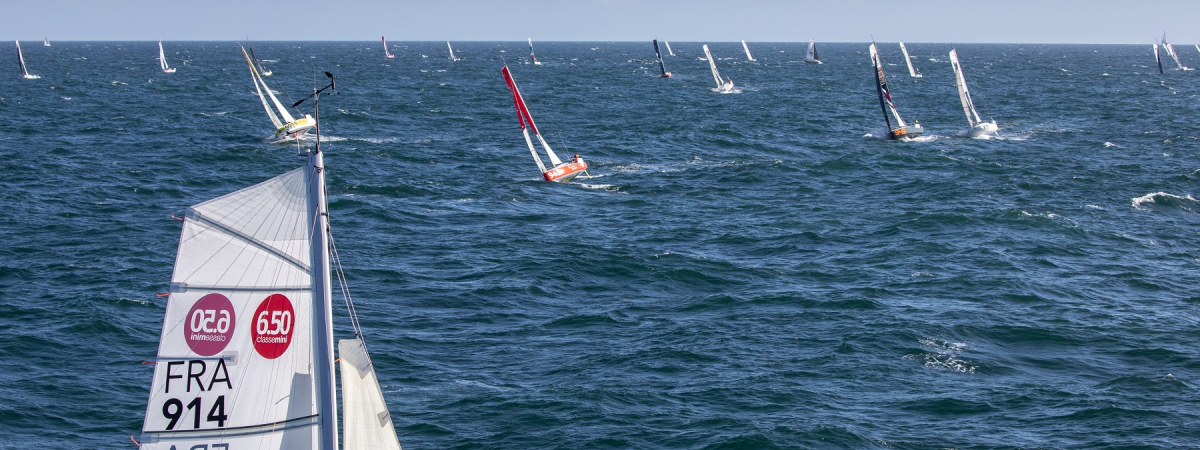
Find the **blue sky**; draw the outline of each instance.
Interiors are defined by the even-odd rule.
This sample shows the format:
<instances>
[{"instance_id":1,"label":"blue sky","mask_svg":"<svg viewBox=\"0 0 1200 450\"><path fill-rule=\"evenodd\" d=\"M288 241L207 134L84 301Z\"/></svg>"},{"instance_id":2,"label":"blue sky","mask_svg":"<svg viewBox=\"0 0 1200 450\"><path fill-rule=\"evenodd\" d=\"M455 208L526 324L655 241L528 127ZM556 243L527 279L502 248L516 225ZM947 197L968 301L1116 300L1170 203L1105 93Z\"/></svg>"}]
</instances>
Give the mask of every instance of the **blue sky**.
<instances>
[{"instance_id":1,"label":"blue sky","mask_svg":"<svg viewBox=\"0 0 1200 450\"><path fill-rule=\"evenodd\" d=\"M1200 1L1030 0L959 1L941 0L849 0L843 1L715 0L438 0L416 1L378 0L241 0L0 0L6 19L3 29L8 39L39 40L46 35L52 40L260 40L374 40L385 34L390 41L519 41L529 37L539 41L641 41L656 38L677 41L707 41L796 42L811 39L826 42L864 42L868 40L953 43L1150 43L1165 31L1171 43L1200 43Z\"/></svg>"}]
</instances>

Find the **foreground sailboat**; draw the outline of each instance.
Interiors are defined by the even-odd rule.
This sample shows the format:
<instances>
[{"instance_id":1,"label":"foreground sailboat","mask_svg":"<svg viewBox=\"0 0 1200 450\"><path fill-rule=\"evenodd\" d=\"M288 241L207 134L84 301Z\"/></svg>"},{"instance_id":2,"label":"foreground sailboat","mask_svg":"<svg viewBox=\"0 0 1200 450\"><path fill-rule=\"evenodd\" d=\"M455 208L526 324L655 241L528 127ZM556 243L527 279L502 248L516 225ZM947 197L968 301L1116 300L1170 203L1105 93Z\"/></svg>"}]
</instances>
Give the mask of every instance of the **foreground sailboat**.
<instances>
[{"instance_id":1,"label":"foreground sailboat","mask_svg":"<svg viewBox=\"0 0 1200 450\"><path fill-rule=\"evenodd\" d=\"M385 36L381 36L381 38L386 58L391 59L395 57L394 55L390 53L386 40Z\"/></svg>"},{"instance_id":2,"label":"foreground sailboat","mask_svg":"<svg viewBox=\"0 0 1200 450\"><path fill-rule=\"evenodd\" d=\"M1193 69L1187 67L1182 64L1179 59L1171 44L1166 41L1164 32L1161 44L1164 50L1174 61L1177 65L1178 69L1186 71Z\"/></svg>"},{"instance_id":3,"label":"foreground sailboat","mask_svg":"<svg viewBox=\"0 0 1200 450\"><path fill-rule=\"evenodd\" d=\"M919 78L924 77L913 65L904 43L901 41L899 45L902 51L910 76L915 78Z\"/></svg>"},{"instance_id":4,"label":"foreground sailboat","mask_svg":"<svg viewBox=\"0 0 1200 450\"><path fill-rule=\"evenodd\" d=\"M892 140L918 137L923 133L923 129L918 123L907 125L896 110L883 72L883 64L879 56L875 43L872 43L869 49L874 71L878 97L888 129L887 138ZM894 116L895 124L891 123Z\"/></svg>"},{"instance_id":5,"label":"foreground sailboat","mask_svg":"<svg viewBox=\"0 0 1200 450\"><path fill-rule=\"evenodd\" d=\"M664 40L664 43L667 49L670 56L676 56L671 48L669 44L669 42ZM1200 50L1200 47L1198 47L1198 50Z\"/></svg>"},{"instance_id":6,"label":"foreground sailboat","mask_svg":"<svg viewBox=\"0 0 1200 450\"><path fill-rule=\"evenodd\" d=\"M539 132L516 85L507 65L501 69L512 95L519 122L527 145L545 180L555 182L564 182L569 181L587 170L588 164L576 153L573 161L564 163L560 160ZM552 168L547 169L535 148L530 136L530 129L551 161Z\"/></svg>"},{"instance_id":7,"label":"foreground sailboat","mask_svg":"<svg viewBox=\"0 0 1200 450\"><path fill-rule=\"evenodd\" d=\"M656 38L653 42L657 61L660 67L661 78L669 78L672 76L671 73L666 71L664 62L662 57L660 51Z\"/></svg>"},{"instance_id":8,"label":"foreground sailboat","mask_svg":"<svg viewBox=\"0 0 1200 450\"><path fill-rule=\"evenodd\" d=\"M977 138L992 135L998 136L998 127L995 121L987 122L983 121L976 110L967 87L961 66L955 49L952 49L949 54L952 67L955 73L955 82L962 105L969 122L970 128L959 132L958 135L966 137Z\"/></svg>"},{"instance_id":9,"label":"foreground sailboat","mask_svg":"<svg viewBox=\"0 0 1200 450\"><path fill-rule=\"evenodd\" d=\"M817 50L814 42L811 38L808 47L806 56L804 60L805 63L811 63L822 64L819 58Z\"/></svg>"},{"instance_id":10,"label":"foreground sailboat","mask_svg":"<svg viewBox=\"0 0 1200 450\"><path fill-rule=\"evenodd\" d=\"M26 65L23 59L23 55L18 41L13 41L15 42L18 55L18 59L19 65L23 75L23 79L40 79L40 76L29 73L27 69Z\"/></svg>"},{"instance_id":11,"label":"foreground sailboat","mask_svg":"<svg viewBox=\"0 0 1200 450\"><path fill-rule=\"evenodd\" d=\"M706 43L703 46L703 50L709 63L711 71L717 86L713 91L720 93L733 93L735 90L734 85L731 79L724 80L723 81L715 64L715 60L711 54Z\"/></svg>"},{"instance_id":12,"label":"foreground sailboat","mask_svg":"<svg viewBox=\"0 0 1200 450\"><path fill-rule=\"evenodd\" d=\"M449 52L449 57L451 61L459 61L459 58L455 56L455 54L453 49L450 43L447 40L447 44Z\"/></svg>"},{"instance_id":13,"label":"foreground sailboat","mask_svg":"<svg viewBox=\"0 0 1200 450\"><path fill-rule=\"evenodd\" d=\"M362 449L401 450L339 266L338 279L349 310L354 337L336 342L341 374L342 430L338 430L331 284L331 237L329 230L325 164L319 138L313 150L302 150L306 165L266 181L190 207L185 214L140 441L141 450L232 449L324 449Z\"/></svg>"},{"instance_id":14,"label":"foreground sailboat","mask_svg":"<svg viewBox=\"0 0 1200 450\"><path fill-rule=\"evenodd\" d=\"M294 118L265 83L245 49L243 47L242 52L248 63L258 95L275 129L275 138L281 141L302 139L306 133L316 125L316 120L311 116L307 114L298 119Z\"/></svg>"},{"instance_id":15,"label":"foreground sailboat","mask_svg":"<svg viewBox=\"0 0 1200 450\"><path fill-rule=\"evenodd\" d=\"M531 62L536 65L541 65L542 63L537 60L535 55L531 38L528 38L528 42Z\"/></svg>"},{"instance_id":16,"label":"foreground sailboat","mask_svg":"<svg viewBox=\"0 0 1200 450\"><path fill-rule=\"evenodd\" d=\"M741 42L746 55L748 61L756 61L756 59L752 57L745 40L742 40Z\"/></svg>"},{"instance_id":17,"label":"foreground sailboat","mask_svg":"<svg viewBox=\"0 0 1200 450\"><path fill-rule=\"evenodd\" d=\"M175 73L177 69L169 67L168 63L166 62L165 55L161 41L159 41L158 44L159 50L159 54L160 66L164 73Z\"/></svg>"}]
</instances>

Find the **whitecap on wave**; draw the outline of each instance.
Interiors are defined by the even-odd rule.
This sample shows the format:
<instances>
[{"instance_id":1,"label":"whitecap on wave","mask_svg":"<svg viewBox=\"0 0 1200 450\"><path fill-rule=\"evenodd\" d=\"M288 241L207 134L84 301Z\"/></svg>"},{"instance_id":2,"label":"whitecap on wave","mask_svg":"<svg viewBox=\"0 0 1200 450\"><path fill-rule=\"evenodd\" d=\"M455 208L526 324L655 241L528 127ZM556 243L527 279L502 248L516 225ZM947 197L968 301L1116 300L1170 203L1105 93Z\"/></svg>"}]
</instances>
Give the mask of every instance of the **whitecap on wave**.
<instances>
[{"instance_id":1,"label":"whitecap on wave","mask_svg":"<svg viewBox=\"0 0 1200 450\"><path fill-rule=\"evenodd\" d=\"M1156 204L1170 204L1177 201L1184 201L1194 203L1197 201L1190 194L1183 196L1162 192L1156 192L1132 199L1132 205L1134 208L1143 209L1142 205L1147 203Z\"/></svg>"}]
</instances>

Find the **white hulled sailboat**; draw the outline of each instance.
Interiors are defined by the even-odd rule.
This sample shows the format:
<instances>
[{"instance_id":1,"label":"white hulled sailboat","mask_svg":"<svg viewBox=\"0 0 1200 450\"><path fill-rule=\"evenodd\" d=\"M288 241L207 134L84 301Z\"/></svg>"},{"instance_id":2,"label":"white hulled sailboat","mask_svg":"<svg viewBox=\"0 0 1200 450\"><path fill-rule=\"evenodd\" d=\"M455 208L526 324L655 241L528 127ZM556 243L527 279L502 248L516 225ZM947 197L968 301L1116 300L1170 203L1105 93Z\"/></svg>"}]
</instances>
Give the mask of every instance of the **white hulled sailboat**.
<instances>
[{"instance_id":1,"label":"white hulled sailboat","mask_svg":"<svg viewBox=\"0 0 1200 450\"><path fill-rule=\"evenodd\" d=\"M892 140L918 137L923 133L923 129L918 122L908 126L896 111L883 71L883 64L879 56L875 43L871 43L869 50L874 70L878 97L888 130L887 138ZM893 117L896 124L891 123Z\"/></svg>"},{"instance_id":2,"label":"white hulled sailboat","mask_svg":"<svg viewBox=\"0 0 1200 450\"><path fill-rule=\"evenodd\" d=\"M454 50L449 42L447 40L447 44L449 52L449 57L451 61L459 61L459 58L455 56Z\"/></svg>"},{"instance_id":3,"label":"white hulled sailboat","mask_svg":"<svg viewBox=\"0 0 1200 450\"><path fill-rule=\"evenodd\" d=\"M822 64L822 62L820 61L814 40L810 39L808 47L806 56L803 62L810 63Z\"/></svg>"},{"instance_id":4,"label":"white hulled sailboat","mask_svg":"<svg viewBox=\"0 0 1200 450\"><path fill-rule=\"evenodd\" d=\"M386 40L385 36L381 36L381 39L385 53L386 58L390 59L394 59L394 55L390 53Z\"/></svg>"},{"instance_id":5,"label":"white hulled sailboat","mask_svg":"<svg viewBox=\"0 0 1200 450\"><path fill-rule=\"evenodd\" d=\"M48 40L48 37L45 37L44 40L43 45L46 47L50 47L51 45Z\"/></svg>"},{"instance_id":6,"label":"white hulled sailboat","mask_svg":"<svg viewBox=\"0 0 1200 450\"><path fill-rule=\"evenodd\" d=\"M752 57L745 40L742 40L741 42L748 61L756 61L756 59Z\"/></svg>"},{"instance_id":7,"label":"white hulled sailboat","mask_svg":"<svg viewBox=\"0 0 1200 450\"><path fill-rule=\"evenodd\" d=\"M277 98L265 83L245 49L243 47L242 52L248 63L257 92L262 104L275 128L275 138L282 141L302 139L306 133L316 125L316 120L311 116L306 114L299 119L295 119Z\"/></svg>"},{"instance_id":8,"label":"white hulled sailboat","mask_svg":"<svg viewBox=\"0 0 1200 450\"><path fill-rule=\"evenodd\" d=\"M271 76L273 72L270 70L263 68L260 61L255 54L252 46L248 46L249 53L250 57L253 61L254 65L262 76Z\"/></svg>"},{"instance_id":9,"label":"white hulled sailboat","mask_svg":"<svg viewBox=\"0 0 1200 450\"><path fill-rule=\"evenodd\" d=\"M169 67L169 66L165 58L165 53L161 41L159 41L158 44L159 50L159 54L160 66L164 73L175 73L177 69Z\"/></svg>"},{"instance_id":10,"label":"white hulled sailboat","mask_svg":"<svg viewBox=\"0 0 1200 450\"><path fill-rule=\"evenodd\" d=\"M952 49L949 54L952 67L955 73L955 82L962 105L969 122L970 128L959 132L958 135L966 137L977 138L992 135L998 136L998 126L994 120L990 122L986 122L981 119L975 108L966 84L962 69L955 49Z\"/></svg>"},{"instance_id":11,"label":"white hulled sailboat","mask_svg":"<svg viewBox=\"0 0 1200 450\"><path fill-rule=\"evenodd\" d=\"M29 73L27 69L26 65L23 59L23 55L18 41L14 41L17 49L19 65L24 79L40 79L40 76Z\"/></svg>"},{"instance_id":12,"label":"white hulled sailboat","mask_svg":"<svg viewBox=\"0 0 1200 450\"><path fill-rule=\"evenodd\" d=\"M923 76L913 65L904 43L900 40L899 45L901 49L909 72L911 77L917 78L921 78Z\"/></svg>"},{"instance_id":13,"label":"white hulled sailboat","mask_svg":"<svg viewBox=\"0 0 1200 450\"><path fill-rule=\"evenodd\" d=\"M339 266L339 281L349 309L354 337L336 342L341 371L342 429L339 434L332 309L331 247L326 196L326 168L318 140L315 149L301 151L308 161L304 166L258 184L187 208L180 239L140 441L141 450L220 449L337 450L340 442L344 449L401 450Z\"/></svg>"},{"instance_id":14,"label":"white hulled sailboat","mask_svg":"<svg viewBox=\"0 0 1200 450\"><path fill-rule=\"evenodd\" d=\"M587 170L588 164L576 153L572 162L562 162L539 132L518 89L507 65L502 68L507 85L511 91L520 126L529 149L545 181L562 182L569 181ZM547 169L539 155L530 136L531 129L550 160L553 168Z\"/></svg>"},{"instance_id":15,"label":"white hulled sailboat","mask_svg":"<svg viewBox=\"0 0 1200 450\"><path fill-rule=\"evenodd\" d=\"M713 91L720 93L733 93L735 90L734 85L731 79L722 80L715 63L715 59L711 54L706 43L703 46L703 50L710 66L711 71L717 86Z\"/></svg>"},{"instance_id":16,"label":"white hulled sailboat","mask_svg":"<svg viewBox=\"0 0 1200 450\"><path fill-rule=\"evenodd\" d=\"M661 78L669 78L672 76L671 73L666 71L664 62L661 55L657 40L653 40L653 41L657 62L660 66Z\"/></svg>"},{"instance_id":17,"label":"white hulled sailboat","mask_svg":"<svg viewBox=\"0 0 1200 450\"><path fill-rule=\"evenodd\" d=\"M1172 45L1167 42L1165 38L1165 31L1162 38L1161 45L1166 53L1170 56L1177 65L1178 69L1186 71L1194 69L1192 69L1183 65L1180 61L1176 53L1173 49Z\"/></svg>"},{"instance_id":18,"label":"white hulled sailboat","mask_svg":"<svg viewBox=\"0 0 1200 450\"><path fill-rule=\"evenodd\" d=\"M531 62L536 65L541 65L542 63L536 59L531 38L528 38L528 42L530 57Z\"/></svg>"}]
</instances>

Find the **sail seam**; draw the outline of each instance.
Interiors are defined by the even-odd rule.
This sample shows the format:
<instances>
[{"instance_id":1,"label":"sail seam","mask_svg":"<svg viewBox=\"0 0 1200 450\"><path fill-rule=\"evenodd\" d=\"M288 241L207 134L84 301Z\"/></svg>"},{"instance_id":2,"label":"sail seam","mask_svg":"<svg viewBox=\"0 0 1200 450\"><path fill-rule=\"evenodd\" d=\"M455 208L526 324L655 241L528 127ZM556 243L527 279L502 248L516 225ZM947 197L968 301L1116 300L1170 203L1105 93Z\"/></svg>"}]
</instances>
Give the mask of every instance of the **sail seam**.
<instances>
[{"instance_id":1,"label":"sail seam","mask_svg":"<svg viewBox=\"0 0 1200 450\"><path fill-rule=\"evenodd\" d=\"M310 270L308 265L285 253L269 245L250 236L227 227L202 215L200 212L193 209L189 209L187 217L229 235L269 253L304 271Z\"/></svg>"}]
</instances>

